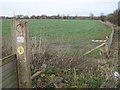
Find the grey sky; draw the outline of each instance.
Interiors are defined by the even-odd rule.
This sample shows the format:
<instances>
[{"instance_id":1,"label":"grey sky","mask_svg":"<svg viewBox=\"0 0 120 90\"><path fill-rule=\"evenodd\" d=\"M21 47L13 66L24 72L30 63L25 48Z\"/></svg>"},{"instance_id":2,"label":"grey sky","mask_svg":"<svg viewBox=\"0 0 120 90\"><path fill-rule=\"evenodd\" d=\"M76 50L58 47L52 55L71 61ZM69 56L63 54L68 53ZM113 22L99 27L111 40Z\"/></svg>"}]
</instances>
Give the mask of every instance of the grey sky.
<instances>
[{"instance_id":1,"label":"grey sky","mask_svg":"<svg viewBox=\"0 0 120 90\"><path fill-rule=\"evenodd\" d=\"M87 16L91 13L94 13L94 15L100 15L100 13L104 13L105 15L110 13L114 11L114 10L118 8L118 1L120 0L4 0L0 1L1 14L0 15L13 16L15 12L15 14L31 15L35 14L36 15L43 15L41 14L52 15L63 14L68 15L66 14L73 15L77 15L75 14L82 16L84 15Z\"/></svg>"}]
</instances>

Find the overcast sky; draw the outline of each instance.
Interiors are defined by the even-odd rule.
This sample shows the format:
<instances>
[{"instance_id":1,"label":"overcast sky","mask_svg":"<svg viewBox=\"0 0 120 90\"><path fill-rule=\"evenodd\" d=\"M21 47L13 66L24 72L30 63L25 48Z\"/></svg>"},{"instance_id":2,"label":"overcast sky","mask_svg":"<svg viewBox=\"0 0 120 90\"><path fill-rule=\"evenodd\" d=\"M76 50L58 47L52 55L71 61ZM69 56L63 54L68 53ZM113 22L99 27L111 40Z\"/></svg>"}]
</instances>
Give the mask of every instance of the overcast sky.
<instances>
[{"instance_id":1,"label":"overcast sky","mask_svg":"<svg viewBox=\"0 0 120 90\"><path fill-rule=\"evenodd\" d=\"M80 16L87 16L91 13L93 13L93 14L98 16L99 15L101 14L99 13L104 13L104 15L106 15L110 13L111 13L118 8L118 1L120 0L1 0L0 3L0 7L1 11L0 9L1 14L0 15L13 16L15 14L31 15L35 14L36 15L43 15L41 14L52 15L63 14L68 15L66 14L72 15L76 15L76 14Z\"/></svg>"}]
</instances>

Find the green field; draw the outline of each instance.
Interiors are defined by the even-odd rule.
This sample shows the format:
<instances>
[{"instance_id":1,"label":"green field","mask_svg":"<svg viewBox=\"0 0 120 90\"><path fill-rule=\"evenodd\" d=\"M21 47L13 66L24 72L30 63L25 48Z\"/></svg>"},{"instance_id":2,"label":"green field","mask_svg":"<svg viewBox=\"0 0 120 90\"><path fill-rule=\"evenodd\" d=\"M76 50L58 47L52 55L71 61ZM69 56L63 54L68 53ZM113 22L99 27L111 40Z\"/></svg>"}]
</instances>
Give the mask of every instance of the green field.
<instances>
[{"instance_id":1,"label":"green field","mask_svg":"<svg viewBox=\"0 0 120 90\"><path fill-rule=\"evenodd\" d=\"M101 43L95 43L91 42L91 40L96 39L105 39L105 36L109 36L111 32L111 28L107 27L104 25L98 20L44 20L34 19L30 19L29 22L29 27L30 37L35 37L33 36L40 37L43 39L44 44L48 44L49 46L49 51L53 51L60 52L68 54L68 53L71 54L75 53L80 54L86 53L85 52L90 50L100 44ZM10 32L11 20L3 19L3 35L9 35ZM95 56L92 54L91 54L91 55ZM96 52L95 54L97 55Z\"/></svg>"}]
</instances>

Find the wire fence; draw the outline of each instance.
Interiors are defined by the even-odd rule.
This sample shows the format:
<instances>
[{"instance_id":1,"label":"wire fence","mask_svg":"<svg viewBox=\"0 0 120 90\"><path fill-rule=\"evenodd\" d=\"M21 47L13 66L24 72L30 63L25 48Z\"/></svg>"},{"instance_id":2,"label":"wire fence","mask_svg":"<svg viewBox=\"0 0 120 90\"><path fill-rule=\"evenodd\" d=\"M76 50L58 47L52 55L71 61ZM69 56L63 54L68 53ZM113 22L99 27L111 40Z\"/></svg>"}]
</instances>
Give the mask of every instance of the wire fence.
<instances>
[{"instance_id":1,"label":"wire fence","mask_svg":"<svg viewBox=\"0 0 120 90\"><path fill-rule=\"evenodd\" d=\"M113 41L114 34L115 32L114 28L112 24L108 22L103 22L100 20L101 23L111 28L112 30L110 37L109 35L108 44L108 51L110 51Z\"/></svg>"},{"instance_id":2,"label":"wire fence","mask_svg":"<svg viewBox=\"0 0 120 90\"><path fill-rule=\"evenodd\" d=\"M112 32L108 40L108 51L110 51L111 47L113 41L114 33L115 32L113 26L111 26L112 30Z\"/></svg>"}]
</instances>

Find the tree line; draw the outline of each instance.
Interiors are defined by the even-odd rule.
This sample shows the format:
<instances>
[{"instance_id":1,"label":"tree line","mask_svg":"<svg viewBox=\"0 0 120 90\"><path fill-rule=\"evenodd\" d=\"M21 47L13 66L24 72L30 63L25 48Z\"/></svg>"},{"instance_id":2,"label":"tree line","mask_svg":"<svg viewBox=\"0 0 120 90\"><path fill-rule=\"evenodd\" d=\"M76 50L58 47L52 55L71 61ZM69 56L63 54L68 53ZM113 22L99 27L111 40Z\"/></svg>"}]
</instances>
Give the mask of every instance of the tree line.
<instances>
[{"instance_id":1,"label":"tree line","mask_svg":"<svg viewBox=\"0 0 120 90\"><path fill-rule=\"evenodd\" d=\"M97 20L100 18L96 16L94 16L94 14L90 14L90 16L80 16L74 15L76 16L70 16L69 14L65 15L64 14L62 15L58 15L60 14L56 15L48 16L44 14L42 15L34 15L30 16L26 15L16 15L12 17L7 17L3 16L0 18L5 19L74 19L87 20Z\"/></svg>"}]
</instances>

